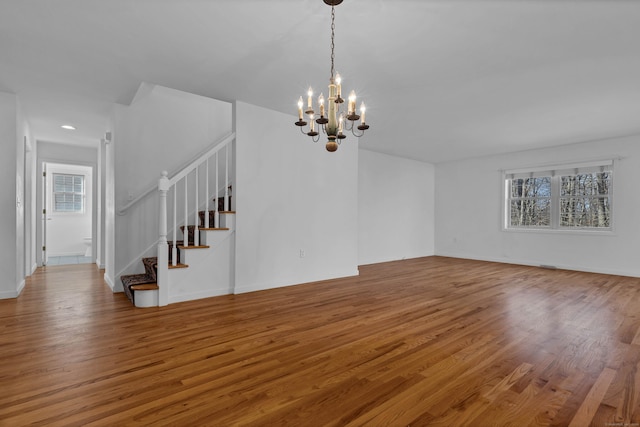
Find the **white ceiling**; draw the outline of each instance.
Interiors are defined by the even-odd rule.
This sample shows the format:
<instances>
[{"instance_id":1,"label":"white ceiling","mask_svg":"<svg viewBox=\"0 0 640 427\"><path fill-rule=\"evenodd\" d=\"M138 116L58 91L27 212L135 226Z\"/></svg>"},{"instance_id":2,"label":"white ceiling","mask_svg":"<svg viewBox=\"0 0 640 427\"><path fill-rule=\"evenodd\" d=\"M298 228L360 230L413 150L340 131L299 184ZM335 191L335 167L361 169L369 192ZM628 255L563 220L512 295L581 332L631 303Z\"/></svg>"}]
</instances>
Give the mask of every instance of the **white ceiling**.
<instances>
[{"instance_id":1,"label":"white ceiling","mask_svg":"<svg viewBox=\"0 0 640 427\"><path fill-rule=\"evenodd\" d=\"M336 8L336 69L343 77L345 90L354 89L368 105L367 118L371 127L360 147L435 163L457 159L640 133L640 0L346 0ZM294 125L297 99L311 85L326 95L329 74L330 8L320 0L0 0L0 91L17 93L36 139L58 142L94 144L105 134L112 102L128 104L142 81L230 101L235 99L292 114L291 133L300 133ZM62 131L60 124L76 124L77 132Z\"/></svg>"}]
</instances>

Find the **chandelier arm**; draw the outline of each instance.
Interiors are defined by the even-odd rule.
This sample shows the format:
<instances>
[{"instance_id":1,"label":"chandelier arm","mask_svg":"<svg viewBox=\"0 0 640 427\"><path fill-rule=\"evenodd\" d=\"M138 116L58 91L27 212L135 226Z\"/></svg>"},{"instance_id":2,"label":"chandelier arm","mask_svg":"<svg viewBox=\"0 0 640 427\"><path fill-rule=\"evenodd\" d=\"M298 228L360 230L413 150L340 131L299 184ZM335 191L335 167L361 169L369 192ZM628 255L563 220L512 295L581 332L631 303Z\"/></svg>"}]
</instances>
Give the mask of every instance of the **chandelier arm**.
<instances>
[{"instance_id":1,"label":"chandelier arm","mask_svg":"<svg viewBox=\"0 0 640 427\"><path fill-rule=\"evenodd\" d=\"M299 126L301 133L306 135L308 133L303 130L304 126Z\"/></svg>"},{"instance_id":2,"label":"chandelier arm","mask_svg":"<svg viewBox=\"0 0 640 427\"><path fill-rule=\"evenodd\" d=\"M313 136L312 139L313 142L316 143L318 142L320 138L319 133L317 136Z\"/></svg>"},{"instance_id":3,"label":"chandelier arm","mask_svg":"<svg viewBox=\"0 0 640 427\"><path fill-rule=\"evenodd\" d=\"M358 134L354 131L354 127L352 125L351 131L354 136L358 138L362 137L364 135L364 131L363 131L359 134Z\"/></svg>"},{"instance_id":4,"label":"chandelier arm","mask_svg":"<svg viewBox=\"0 0 640 427\"><path fill-rule=\"evenodd\" d=\"M346 130L351 131L353 132L354 122L350 120L345 120L345 122L347 122L345 126L344 126Z\"/></svg>"}]
</instances>

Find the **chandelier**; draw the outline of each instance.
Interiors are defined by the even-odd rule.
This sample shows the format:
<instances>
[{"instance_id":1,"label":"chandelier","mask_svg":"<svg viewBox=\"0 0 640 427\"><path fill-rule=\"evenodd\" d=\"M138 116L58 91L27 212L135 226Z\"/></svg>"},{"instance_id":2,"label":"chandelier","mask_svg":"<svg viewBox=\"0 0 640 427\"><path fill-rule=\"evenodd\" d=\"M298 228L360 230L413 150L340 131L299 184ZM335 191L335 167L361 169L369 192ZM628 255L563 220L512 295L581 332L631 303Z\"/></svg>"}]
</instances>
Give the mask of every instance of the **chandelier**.
<instances>
[{"instance_id":1,"label":"chandelier","mask_svg":"<svg viewBox=\"0 0 640 427\"><path fill-rule=\"evenodd\" d=\"M322 93L318 96L317 103L319 111L315 113L313 102L313 91L311 86L307 93L307 109L303 111L304 102L302 95L298 101L298 121L294 124L300 127L301 132L311 137L314 142L319 142L321 132L327 136L328 140L326 144L327 151L332 152L336 151L342 139L346 138L345 131L350 131L355 137L361 137L369 127L365 121L365 114L366 108L363 102L360 106L360 115L356 111L356 93L352 90L349 95L346 110L343 105L345 101L342 97L341 76L335 72L334 62L335 16L335 6L341 4L343 0L322 0L331 7L331 73L328 86L329 94L327 101L327 108L325 108L325 99ZM307 124L303 112L309 120L309 127L306 133L304 128ZM360 119L360 124L356 126L355 123Z\"/></svg>"}]
</instances>

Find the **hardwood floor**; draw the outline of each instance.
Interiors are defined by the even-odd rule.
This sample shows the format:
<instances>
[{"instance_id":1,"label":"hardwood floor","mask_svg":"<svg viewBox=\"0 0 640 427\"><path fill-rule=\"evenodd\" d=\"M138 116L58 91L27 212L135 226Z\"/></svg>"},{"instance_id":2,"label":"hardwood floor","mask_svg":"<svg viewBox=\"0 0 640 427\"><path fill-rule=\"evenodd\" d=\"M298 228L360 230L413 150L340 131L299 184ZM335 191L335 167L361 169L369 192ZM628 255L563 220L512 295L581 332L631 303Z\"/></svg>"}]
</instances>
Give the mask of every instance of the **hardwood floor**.
<instances>
[{"instance_id":1,"label":"hardwood floor","mask_svg":"<svg viewBox=\"0 0 640 427\"><path fill-rule=\"evenodd\" d=\"M17 300L0 300L0 426L57 425L294 426L508 426L631 426L640 424L640 279L435 257L360 267L361 276L233 296L226 296L156 308L136 309L120 294L112 294L93 265L39 268Z\"/></svg>"}]
</instances>

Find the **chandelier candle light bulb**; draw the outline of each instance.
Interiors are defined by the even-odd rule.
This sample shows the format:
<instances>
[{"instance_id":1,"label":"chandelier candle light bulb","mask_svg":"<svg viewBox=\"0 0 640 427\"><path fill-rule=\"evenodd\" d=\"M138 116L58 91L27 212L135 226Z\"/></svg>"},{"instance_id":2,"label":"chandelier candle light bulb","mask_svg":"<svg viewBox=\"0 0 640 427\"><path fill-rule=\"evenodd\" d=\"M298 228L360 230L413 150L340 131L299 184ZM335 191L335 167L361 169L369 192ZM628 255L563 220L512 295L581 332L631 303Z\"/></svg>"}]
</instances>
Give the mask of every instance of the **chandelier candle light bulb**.
<instances>
[{"instance_id":1,"label":"chandelier candle light bulb","mask_svg":"<svg viewBox=\"0 0 640 427\"><path fill-rule=\"evenodd\" d=\"M325 113L324 100L325 102L323 94L321 93L318 99L318 103L320 108L320 116L323 117L324 117Z\"/></svg>"},{"instance_id":2,"label":"chandelier candle light bulb","mask_svg":"<svg viewBox=\"0 0 640 427\"><path fill-rule=\"evenodd\" d=\"M311 87L309 87L308 92L308 104L306 113L309 114L313 113L313 109L312 102L313 91Z\"/></svg>"},{"instance_id":3,"label":"chandelier candle light bulb","mask_svg":"<svg viewBox=\"0 0 640 427\"><path fill-rule=\"evenodd\" d=\"M303 105L303 101L302 96L301 96L298 101L298 111L299 121L301 122L303 118L303 109L302 111Z\"/></svg>"},{"instance_id":4,"label":"chandelier candle light bulb","mask_svg":"<svg viewBox=\"0 0 640 427\"><path fill-rule=\"evenodd\" d=\"M353 115L355 113L356 97L355 91L352 90L349 95L348 113L349 115Z\"/></svg>"},{"instance_id":5,"label":"chandelier candle light bulb","mask_svg":"<svg viewBox=\"0 0 640 427\"><path fill-rule=\"evenodd\" d=\"M341 4L344 0L323 0L323 2L331 7L331 70L328 88L329 92L326 102L322 92L318 98L319 112L318 119L313 109L313 90L310 86L307 93L307 109L304 113L308 115L310 122L310 132L305 132L302 128L308 124L303 119L303 97L301 96L298 101L298 112L299 120L294 124L300 127L302 132L311 137L314 142L318 142L320 132L327 135L326 149L330 152L336 151L341 140L345 138L344 130L351 131L354 136L360 138L369 127L365 122L365 106L362 102L360 108L361 115L356 114L356 95L354 90L350 92L345 114L342 105L345 101L341 98L342 88L342 79L340 74L335 73L334 61L335 17L335 6ZM361 118L361 124L356 127L353 123ZM318 130L314 127L317 122Z\"/></svg>"}]
</instances>

